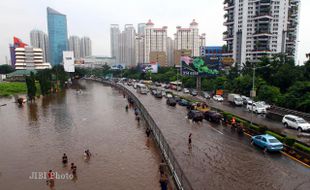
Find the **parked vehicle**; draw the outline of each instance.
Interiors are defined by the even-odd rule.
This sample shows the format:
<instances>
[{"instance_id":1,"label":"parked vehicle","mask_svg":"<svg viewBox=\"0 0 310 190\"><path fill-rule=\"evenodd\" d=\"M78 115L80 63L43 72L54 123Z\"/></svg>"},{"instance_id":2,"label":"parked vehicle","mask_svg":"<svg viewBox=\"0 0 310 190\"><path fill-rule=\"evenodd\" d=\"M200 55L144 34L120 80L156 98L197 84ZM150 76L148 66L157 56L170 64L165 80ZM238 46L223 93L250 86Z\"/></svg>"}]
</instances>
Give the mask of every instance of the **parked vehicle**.
<instances>
[{"instance_id":1,"label":"parked vehicle","mask_svg":"<svg viewBox=\"0 0 310 190\"><path fill-rule=\"evenodd\" d=\"M174 98L173 97L169 97L168 99L167 97L166 103L167 105L172 106L176 106L176 102Z\"/></svg>"},{"instance_id":2,"label":"parked vehicle","mask_svg":"<svg viewBox=\"0 0 310 190\"><path fill-rule=\"evenodd\" d=\"M190 93L192 96L197 96L198 94L197 90L193 89L192 90L191 88Z\"/></svg>"},{"instance_id":3,"label":"parked vehicle","mask_svg":"<svg viewBox=\"0 0 310 190\"><path fill-rule=\"evenodd\" d=\"M189 93L189 89L185 88L183 89L183 93L188 94Z\"/></svg>"},{"instance_id":4,"label":"parked vehicle","mask_svg":"<svg viewBox=\"0 0 310 190\"><path fill-rule=\"evenodd\" d=\"M306 131L310 132L310 124L302 118L297 116L291 115L285 115L282 120L283 125L288 128L290 127L298 130L299 132Z\"/></svg>"},{"instance_id":5,"label":"parked vehicle","mask_svg":"<svg viewBox=\"0 0 310 190\"><path fill-rule=\"evenodd\" d=\"M264 149L264 152L269 151L274 151L272 152L281 151L283 148L283 144L277 139L274 136L267 134L263 135L257 135L252 137L251 140L251 144L257 145L258 146Z\"/></svg>"},{"instance_id":6,"label":"parked vehicle","mask_svg":"<svg viewBox=\"0 0 310 190\"><path fill-rule=\"evenodd\" d=\"M251 100L251 102L249 101L247 105L247 110L249 111L253 111L254 113L261 114L266 114L267 112L266 107L262 106L261 104L257 104L255 101L253 104Z\"/></svg>"},{"instance_id":7,"label":"parked vehicle","mask_svg":"<svg viewBox=\"0 0 310 190\"><path fill-rule=\"evenodd\" d=\"M220 102L224 101L224 98L220 95L214 95L213 98L214 100Z\"/></svg>"},{"instance_id":8,"label":"parked vehicle","mask_svg":"<svg viewBox=\"0 0 310 190\"><path fill-rule=\"evenodd\" d=\"M228 95L227 99L230 104L237 106L241 106L243 105L243 101L240 95L238 94L231 94L233 93L229 94Z\"/></svg>"},{"instance_id":9,"label":"parked vehicle","mask_svg":"<svg viewBox=\"0 0 310 190\"><path fill-rule=\"evenodd\" d=\"M195 110L190 110L187 115L188 119L190 119L194 121L194 122L198 122L203 120L204 116L202 112Z\"/></svg>"},{"instance_id":10,"label":"parked vehicle","mask_svg":"<svg viewBox=\"0 0 310 190\"><path fill-rule=\"evenodd\" d=\"M210 99L211 97L209 93L207 92L202 92L202 96L207 99Z\"/></svg>"},{"instance_id":11,"label":"parked vehicle","mask_svg":"<svg viewBox=\"0 0 310 190\"><path fill-rule=\"evenodd\" d=\"M158 82L155 82L155 86L160 87L162 85Z\"/></svg>"},{"instance_id":12,"label":"parked vehicle","mask_svg":"<svg viewBox=\"0 0 310 190\"><path fill-rule=\"evenodd\" d=\"M181 106L189 106L190 104L187 100L183 99L182 99L177 103Z\"/></svg>"},{"instance_id":13,"label":"parked vehicle","mask_svg":"<svg viewBox=\"0 0 310 190\"><path fill-rule=\"evenodd\" d=\"M209 121L217 123L219 123L222 118L222 115L219 113L218 112L209 110L209 111L204 112L204 118Z\"/></svg>"}]
</instances>

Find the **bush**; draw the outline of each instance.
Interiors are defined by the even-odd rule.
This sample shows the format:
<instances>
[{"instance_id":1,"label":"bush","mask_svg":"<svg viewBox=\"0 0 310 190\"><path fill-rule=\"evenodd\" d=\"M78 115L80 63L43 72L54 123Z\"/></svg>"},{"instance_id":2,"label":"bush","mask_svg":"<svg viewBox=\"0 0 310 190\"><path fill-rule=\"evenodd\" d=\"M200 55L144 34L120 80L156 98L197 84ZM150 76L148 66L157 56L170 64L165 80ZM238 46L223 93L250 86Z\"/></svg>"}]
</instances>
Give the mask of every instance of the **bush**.
<instances>
[{"instance_id":1,"label":"bush","mask_svg":"<svg viewBox=\"0 0 310 190\"><path fill-rule=\"evenodd\" d=\"M293 138L289 137L285 137L283 142L287 145L291 147L293 146L296 140Z\"/></svg>"},{"instance_id":2,"label":"bush","mask_svg":"<svg viewBox=\"0 0 310 190\"><path fill-rule=\"evenodd\" d=\"M269 129L267 127L263 126L258 126L260 134L261 133L262 134L267 133L265 132Z\"/></svg>"},{"instance_id":3,"label":"bush","mask_svg":"<svg viewBox=\"0 0 310 190\"><path fill-rule=\"evenodd\" d=\"M299 143L294 143L293 147L306 153L310 154L310 147L307 146Z\"/></svg>"},{"instance_id":4,"label":"bush","mask_svg":"<svg viewBox=\"0 0 310 190\"><path fill-rule=\"evenodd\" d=\"M279 140L279 141L284 142L285 137L282 136L278 134L271 131L266 131L266 134L272 135L273 136Z\"/></svg>"}]
</instances>

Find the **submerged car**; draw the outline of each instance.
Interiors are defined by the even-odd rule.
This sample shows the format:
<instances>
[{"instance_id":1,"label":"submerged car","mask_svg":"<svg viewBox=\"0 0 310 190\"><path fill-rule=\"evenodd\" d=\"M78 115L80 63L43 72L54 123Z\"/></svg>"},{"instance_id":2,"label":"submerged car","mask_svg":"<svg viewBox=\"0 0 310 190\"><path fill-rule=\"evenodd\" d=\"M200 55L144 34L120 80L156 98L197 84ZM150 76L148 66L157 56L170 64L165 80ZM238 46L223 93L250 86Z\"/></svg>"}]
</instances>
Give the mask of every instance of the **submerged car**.
<instances>
[{"instance_id":1,"label":"submerged car","mask_svg":"<svg viewBox=\"0 0 310 190\"><path fill-rule=\"evenodd\" d=\"M188 119L190 119L194 121L195 122L199 122L203 121L204 117L203 113L197 110L190 110L187 115Z\"/></svg>"},{"instance_id":2,"label":"submerged car","mask_svg":"<svg viewBox=\"0 0 310 190\"><path fill-rule=\"evenodd\" d=\"M278 139L273 136L268 134L263 134L265 135L257 135L252 137L251 140L251 144L257 145L258 146L264 149L264 152L268 151L273 152L281 151L283 149L283 145Z\"/></svg>"},{"instance_id":3,"label":"submerged car","mask_svg":"<svg viewBox=\"0 0 310 190\"><path fill-rule=\"evenodd\" d=\"M218 112L209 110L209 111L204 112L204 118L209 121L217 123L219 123L222 118L222 115L219 113Z\"/></svg>"},{"instance_id":4,"label":"submerged car","mask_svg":"<svg viewBox=\"0 0 310 190\"><path fill-rule=\"evenodd\" d=\"M190 89L190 94L193 96L197 96L198 94L197 90L193 89L191 91Z\"/></svg>"},{"instance_id":5,"label":"submerged car","mask_svg":"<svg viewBox=\"0 0 310 190\"><path fill-rule=\"evenodd\" d=\"M190 105L190 102L186 101L188 100L182 99L177 103L181 106L186 106L186 107Z\"/></svg>"},{"instance_id":6,"label":"submerged car","mask_svg":"<svg viewBox=\"0 0 310 190\"><path fill-rule=\"evenodd\" d=\"M173 106L176 106L176 102L174 98L170 97L168 99L167 97L166 103L167 105L175 107Z\"/></svg>"},{"instance_id":7,"label":"submerged car","mask_svg":"<svg viewBox=\"0 0 310 190\"><path fill-rule=\"evenodd\" d=\"M160 91L156 91L154 95L155 98L160 98L160 100L163 96L162 97L162 92Z\"/></svg>"},{"instance_id":8,"label":"submerged car","mask_svg":"<svg viewBox=\"0 0 310 190\"><path fill-rule=\"evenodd\" d=\"M222 102L224 100L222 96L220 95L217 95L213 96L213 98L215 101Z\"/></svg>"}]
</instances>

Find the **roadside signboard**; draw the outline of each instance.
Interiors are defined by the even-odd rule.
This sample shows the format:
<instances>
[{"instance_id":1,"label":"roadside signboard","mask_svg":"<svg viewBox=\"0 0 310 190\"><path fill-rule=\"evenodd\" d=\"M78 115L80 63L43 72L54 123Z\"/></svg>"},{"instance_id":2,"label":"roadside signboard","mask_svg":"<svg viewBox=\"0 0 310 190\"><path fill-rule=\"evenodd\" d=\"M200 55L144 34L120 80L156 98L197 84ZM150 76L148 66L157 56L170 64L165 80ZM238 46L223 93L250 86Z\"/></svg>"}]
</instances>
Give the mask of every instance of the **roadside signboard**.
<instances>
[{"instance_id":1,"label":"roadside signboard","mask_svg":"<svg viewBox=\"0 0 310 190\"><path fill-rule=\"evenodd\" d=\"M185 56L181 56L181 73L183 76L202 77L210 77L215 76L219 74L218 65L214 65L206 63L206 61L201 57L195 57Z\"/></svg>"}]
</instances>

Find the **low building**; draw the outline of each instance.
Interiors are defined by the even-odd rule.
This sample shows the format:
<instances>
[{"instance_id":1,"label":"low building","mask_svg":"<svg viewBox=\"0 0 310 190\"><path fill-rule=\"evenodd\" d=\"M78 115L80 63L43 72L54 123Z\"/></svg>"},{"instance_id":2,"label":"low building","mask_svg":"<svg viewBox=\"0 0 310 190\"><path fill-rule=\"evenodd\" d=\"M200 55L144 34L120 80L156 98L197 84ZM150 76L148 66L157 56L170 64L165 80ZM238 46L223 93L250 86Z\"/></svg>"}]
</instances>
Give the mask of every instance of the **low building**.
<instances>
[{"instance_id":1,"label":"low building","mask_svg":"<svg viewBox=\"0 0 310 190\"><path fill-rule=\"evenodd\" d=\"M86 68L99 68L103 66L104 65L109 65L110 67L116 64L116 58L112 57L98 56L88 56L80 60L76 60L75 63L75 67Z\"/></svg>"},{"instance_id":2,"label":"low building","mask_svg":"<svg viewBox=\"0 0 310 190\"><path fill-rule=\"evenodd\" d=\"M160 51L162 52L152 51L154 52L150 52L150 58L149 56L150 63L157 63L162 67L166 67L168 66L167 61L167 57L166 52Z\"/></svg>"},{"instance_id":3,"label":"low building","mask_svg":"<svg viewBox=\"0 0 310 190\"><path fill-rule=\"evenodd\" d=\"M18 70L33 70L50 69L51 67L52 66L48 63L44 63L43 58L43 52L41 48L25 47L23 48L15 48L15 69Z\"/></svg>"}]
</instances>

